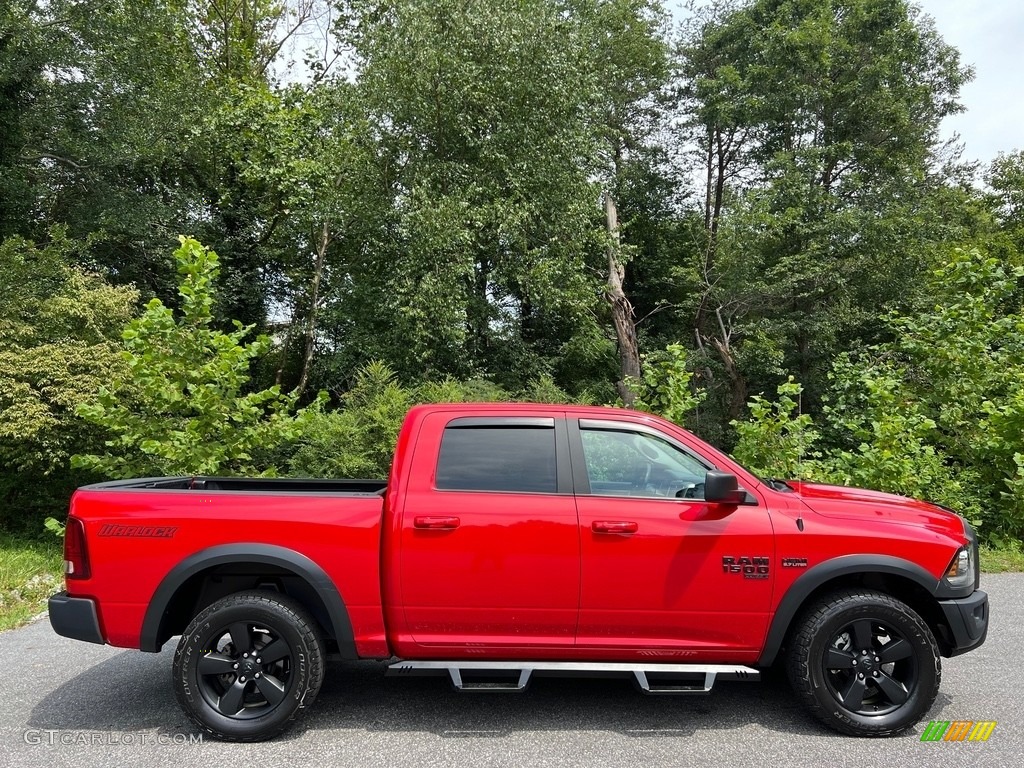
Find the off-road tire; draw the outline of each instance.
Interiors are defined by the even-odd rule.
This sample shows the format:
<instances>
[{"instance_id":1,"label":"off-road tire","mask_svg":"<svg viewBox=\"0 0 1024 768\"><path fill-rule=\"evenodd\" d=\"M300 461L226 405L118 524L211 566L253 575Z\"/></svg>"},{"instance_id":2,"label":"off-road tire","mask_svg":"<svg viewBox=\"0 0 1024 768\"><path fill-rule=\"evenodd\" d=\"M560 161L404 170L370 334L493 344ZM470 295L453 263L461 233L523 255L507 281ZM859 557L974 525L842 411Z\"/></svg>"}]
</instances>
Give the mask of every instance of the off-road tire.
<instances>
[{"instance_id":1,"label":"off-road tire","mask_svg":"<svg viewBox=\"0 0 1024 768\"><path fill-rule=\"evenodd\" d=\"M941 680L941 664L939 650L932 631L921 617L904 603L887 594L868 590L847 590L833 593L810 606L797 620L789 638L786 662L787 674L797 696L817 718L831 728L848 735L879 737L896 735L914 726L933 705Z\"/></svg>"},{"instance_id":2,"label":"off-road tire","mask_svg":"<svg viewBox=\"0 0 1024 768\"><path fill-rule=\"evenodd\" d=\"M225 741L250 742L266 740L283 732L302 709L311 706L321 686L324 673L324 650L317 624L301 604L286 595L267 590L255 590L232 594L208 606L195 616L182 635L174 655L172 674L176 697L189 719L205 733Z\"/></svg>"}]
</instances>

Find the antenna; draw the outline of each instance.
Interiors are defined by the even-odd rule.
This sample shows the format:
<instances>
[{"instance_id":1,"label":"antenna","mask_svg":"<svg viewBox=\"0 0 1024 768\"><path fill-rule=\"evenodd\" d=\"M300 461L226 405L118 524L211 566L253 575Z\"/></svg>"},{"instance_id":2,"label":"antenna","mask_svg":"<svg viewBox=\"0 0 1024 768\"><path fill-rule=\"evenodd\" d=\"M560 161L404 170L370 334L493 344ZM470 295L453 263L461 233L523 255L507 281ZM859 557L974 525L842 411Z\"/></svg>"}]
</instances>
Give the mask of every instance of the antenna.
<instances>
[{"instance_id":1,"label":"antenna","mask_svg":"<svg viewBox=\"0 0 1024 768\"><path fill-rule=\"evenodd\" d=\"M798 421L801 425L800 430L800 438L799 451L797 465L797 480L802 482L804 473L803 466L803 461L805 448L804 435L804 430L802 420L802 395L803 389L802 385L798 385Z\"/></svg>"},{"instance_id":2,"label":"antenna","mask_svg":"<svg viewBox=\"0 0 1024 768\"><path fill-rule=\"evenodd\" d=\"M802 397L803 387L799 384L798 397L798 421L801 425L800 430L800 441L797 465L797 480L802 483L804 474L803 465L803 461L805 448L804 435L804 427L802 421ZM802 507L798 505L796 523L798 530L802 532L804 529L804 522L802 516Z\"/></svg>"}]
</instances>

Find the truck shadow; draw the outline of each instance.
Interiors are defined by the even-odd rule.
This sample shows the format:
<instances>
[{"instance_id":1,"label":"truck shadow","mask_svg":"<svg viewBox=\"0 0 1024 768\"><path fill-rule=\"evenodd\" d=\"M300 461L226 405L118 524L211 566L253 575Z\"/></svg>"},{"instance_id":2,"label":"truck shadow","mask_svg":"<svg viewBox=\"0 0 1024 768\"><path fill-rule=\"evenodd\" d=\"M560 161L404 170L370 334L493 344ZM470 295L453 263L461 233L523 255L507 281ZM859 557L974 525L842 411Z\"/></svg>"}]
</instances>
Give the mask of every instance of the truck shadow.
<instances>
[{"instance_id":1,"label":"truck shadow","mask_svg":"<svg viewBox=\"0 0 1024 768\"><path fill-rule=\"evenodd\" d=\"M760 683L721 683L710 696L643 696L625 679L536 678L524 693L457 693L444 678L384 678L384 663L372 662L330 663L316 704L280 740L294 740L316 732L427 732L443 738L503 738L522 731L608 731L635 738L679 738L707 731L725 732L754 724L791 735L821 736L832 733L812 720L803 710L783 680L773 674ZM90 668L48 693L31 711L28 726L41 729L141 732L147 729L169 734L196 732L176 703L170 673L172 650L157 654L122 652ZM932 714L950 701L941 693Z\"/></svg>"}]
</instances>

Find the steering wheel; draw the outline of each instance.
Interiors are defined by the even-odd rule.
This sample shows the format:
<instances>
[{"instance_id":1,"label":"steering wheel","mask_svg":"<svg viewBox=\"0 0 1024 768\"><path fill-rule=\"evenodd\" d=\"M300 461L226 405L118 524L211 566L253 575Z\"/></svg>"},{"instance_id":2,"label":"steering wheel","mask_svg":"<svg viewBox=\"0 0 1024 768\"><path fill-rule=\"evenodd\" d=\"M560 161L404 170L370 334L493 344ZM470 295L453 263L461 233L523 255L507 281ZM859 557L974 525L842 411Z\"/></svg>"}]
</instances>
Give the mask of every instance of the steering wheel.
<instances>
[{"instance_id":1,"label":"steering wheel","mask_svg":"<svg viewBox=\"0 0 1024 768\"><path fill-rule=\"evenodd\" d=\"M645 488L648 484L651 476L654 463L659 459L659 455L657 451L644 441L639 439L634 441L634 446L641 455L648 460L645 469L642 485Z\"/></svg>"},{"instance_id":2,"label":"steering wheel","mask_svg":"<svg viewBox=\"0 0 1024 768\"><path fill-rule=\"evenodd\" d=\"M702 499L704 496L704 483L700 482L686 488L682 496L683 498L698 499Z\"/></svg>"}]
</instances>

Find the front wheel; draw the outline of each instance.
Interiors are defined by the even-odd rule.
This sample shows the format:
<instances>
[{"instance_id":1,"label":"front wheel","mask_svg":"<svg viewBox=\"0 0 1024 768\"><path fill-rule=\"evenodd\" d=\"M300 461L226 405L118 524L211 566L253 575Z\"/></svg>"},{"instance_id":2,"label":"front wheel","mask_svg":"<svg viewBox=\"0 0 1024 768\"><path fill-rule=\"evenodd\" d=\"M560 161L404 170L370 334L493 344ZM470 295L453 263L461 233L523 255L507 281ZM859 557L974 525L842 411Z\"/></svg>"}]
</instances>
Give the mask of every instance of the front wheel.
<instances>
[{"instance_id":1,"label":"front wheel","mask_svg":"<svg viewBox=\"0 0 1024 768\"><path fill-rule=\"evenodd\" d=\"M324 673L323 646L315 622L299 603L284 595L264 589L230 595L208 606L195 617L184 632L174 655L173 679L176 696L187 716L204 731L224 740L252 742L271 738L284 730L301 708L311 705L320 689Z\"/></svg>"},{"instance_id":2,"label":"front wheel","mask_svg":"<svg viewBox=\"0 0 1024 768\"><path fill-rule=\"evenodd\" d=\"M846 734L864 736L892 736L904 731L916 724L932 705L937 694L941 678L940 655L933 633L921 617L904 603L884 593L858 590L833 593L809 608L800 618L789 644L787 672L795 692L818 718L831 728Z\"/></svg>"}]
</instances>

